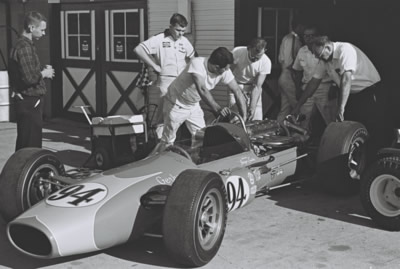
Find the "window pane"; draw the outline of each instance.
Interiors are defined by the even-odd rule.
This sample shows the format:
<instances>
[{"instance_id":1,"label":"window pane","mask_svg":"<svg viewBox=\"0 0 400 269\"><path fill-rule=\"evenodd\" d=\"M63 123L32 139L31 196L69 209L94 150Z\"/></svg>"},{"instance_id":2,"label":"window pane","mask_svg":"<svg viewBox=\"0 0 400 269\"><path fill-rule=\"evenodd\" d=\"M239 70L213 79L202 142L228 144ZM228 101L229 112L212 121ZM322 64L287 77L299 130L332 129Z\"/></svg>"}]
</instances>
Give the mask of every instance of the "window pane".
<instances>
[{"instance_id":1,"label":"window pane","mask_svg":"<svg viewBox=\"0 0 400 269\"><path fill-rule=\"evenodd\" d=\"M275 45L275 39L273 38L265 38L265 39L267 42L267 49L266 53L269 58L270 58L273 63L275 63L275 56L277 52Z\"/></svg>"},{"instance_id":2,"label":"window pane","mask_svg":"<svg viewBox=\"0 0 400 269\"><path fill-rule=\"evenodd\" d=\"M78 34L78 15L76 14L68 14L68 34Z\"/></svg>"},{"instance_id":3,"label":"window pane","mask_svg":"<svg viewBox=\"0 0 400 269\"><path fill-rule=\"evenodd\" d=\"M125 59L125 38L121 37L115 37L114 40L114 58L117 59Z\"/></svg>"},{"instance_id":4,"label":"window pane","mask_svg":"<svg viewBox=\"0 0 400 269\"><path fill-rule=\"evenodd\" d=\"M278 36L282 37L288 33L289 33L290 29L290 11L288 10L279 10L278 17Z\"/></svg>"},{"instance_id":5,"label":"window pane","mask_svg":"<svg viewBox=\"0 0 400 269\"><path fill-rule=\"evenodd\" d=\"M72 36L73 37L68 37L68 52L69 56L77 57L79 56L78 41L78 37Z\"/></svg>"},{"instance_id":6,"label":"window pane","mask_svg":"<svg viewBox=\"0 0 400 269\"><path fill-rule=\"evenodd\" d=\"M81 52L80 55L82 57L90 57L91 55L91 40L89 36L81 36L80 41L81 42L80 47Z\"/></svg>"},{"instance_id":7,"label":"window pane","mask_svg":"<svg viewBox=\"0 0 400 269\"><path fill-rule=\"evenodd\" d=\"M262 19L262 36L268 37L272 37L275 36L276 28L276 11L272 10L263 10Z\"/></svg>"},{"instance_id":8,"label":"window pane","mask_svg":"<svg viewBox=\"0 0 400 269\"><path fill-rule=\"evenodd\" d=\"M84 13L80 14L80 33L81 34L85 34L90 35L91 27L90 13Z\"/></svg>"},{"instance_id":9,"label":"window pane","mask_svg":"<svg viewBox=\"0 0 400 269\"><path fill-rule=\"evenodd\" d=\"M135 37L128 37L127 40L127 59L137 59L137 56L135 52L134 54L134 48L138 45L140 41L139 38Z\"/></svg>"},{"instance_id":10,"label":"window pane","mask_svg":"<svg viewBox=\"0 0 400 269\"><path fill-rule=\"evenodd\" d=\"M126 14L127 32L128 35L139 35L140 31L139 23L140 23L139 17L139 13L137 12L130 12Z\"/></svg>"},{"instance_id":11,"label":"window pane","mask_svg":"<svg viewBox=\"0 0 400 269\"><path fill-rule=\"evenodd\" d=\"M124 13L114 13L114 17L113 15L114 21L114 34L117 35L124 35L125 33L125 24L124 17L125 19Z\"/></svg>"}]
</instances>

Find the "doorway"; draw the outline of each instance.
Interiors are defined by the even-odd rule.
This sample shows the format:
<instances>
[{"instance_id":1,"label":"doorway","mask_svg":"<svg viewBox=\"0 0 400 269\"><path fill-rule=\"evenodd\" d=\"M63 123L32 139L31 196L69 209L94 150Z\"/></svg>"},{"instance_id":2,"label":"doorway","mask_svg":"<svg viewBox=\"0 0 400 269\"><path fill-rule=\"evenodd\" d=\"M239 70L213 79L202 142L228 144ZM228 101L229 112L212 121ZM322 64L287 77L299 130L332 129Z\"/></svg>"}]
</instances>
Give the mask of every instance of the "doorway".
<instances>
[{"instance_id":1,"label":"doorway","mask_svg":"<svg viewBox=\"0 0 400 269\"><path fill-rule=\"evenodd\" d=\"M57 73L61 74L57 82L58 93L53 98L55 106L54 110L63 117L72 118L81 112L78 106L86 105L91 115L101 116L129 114L137 114L139 109L144 105L144 95L136 85L141 68L141 64L133 50L139 43L145 39L145 1L132 1L117 3L94 3L60 4L58 11L59 17L58 32L51 38L56 38L55 43L59 42L60 48L55 56L57 64Z\"/></svg>"}]
</instances>

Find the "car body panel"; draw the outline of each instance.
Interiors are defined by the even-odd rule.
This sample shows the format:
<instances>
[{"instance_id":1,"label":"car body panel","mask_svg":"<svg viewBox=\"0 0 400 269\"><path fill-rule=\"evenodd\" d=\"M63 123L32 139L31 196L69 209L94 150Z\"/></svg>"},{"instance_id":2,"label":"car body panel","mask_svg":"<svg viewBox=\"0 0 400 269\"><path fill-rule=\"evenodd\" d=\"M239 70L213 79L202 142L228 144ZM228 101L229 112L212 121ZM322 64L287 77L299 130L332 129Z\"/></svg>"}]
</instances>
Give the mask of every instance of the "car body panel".
<instances>
[{"instance_id":1,"label":"car body panel","mask_svg":"<svg viewBox=\"0 0 400 269\"><path fill-rule=\"evenodd\" d=\"M228 210L232 211L247 205L255 198L257 192L263 189L281 184L288 177L294 174L296 169L297 147L274 150L268 150L269 154L259 155L255 154L248 136L241 128L235 125L225 123L206 128L201 150L191 155L197 160L197 164L185 157L173 152L163 152L136 162L112 169L69 186L54 193L25 212L8 224L7 229L8 237L17 249L29 255L42 258L50 258L84 253L103 249L124 243L133 238L137 238L149 224L145 219L152 214L162 218L162 211L153 211L144 209L141 200L144 195L156 187L170 187L178 176L187 169L198 169L217 173L223 181L227 190ZM27 250L22 239L22 243L18 241L18 235L12 233L18 227L23 229L27 227L39 235L48 246L51 251L36 252Z\"/></svg>"}]
</instances>

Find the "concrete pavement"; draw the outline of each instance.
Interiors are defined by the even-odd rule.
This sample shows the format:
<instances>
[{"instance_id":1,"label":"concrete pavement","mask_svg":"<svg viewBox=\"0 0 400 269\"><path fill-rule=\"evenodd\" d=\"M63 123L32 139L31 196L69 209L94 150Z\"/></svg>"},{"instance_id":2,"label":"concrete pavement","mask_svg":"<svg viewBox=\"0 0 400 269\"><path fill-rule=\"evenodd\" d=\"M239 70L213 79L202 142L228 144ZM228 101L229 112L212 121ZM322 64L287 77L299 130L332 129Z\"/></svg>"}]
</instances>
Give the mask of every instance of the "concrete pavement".
<instances>
[{"instance_id":1,"label":"concrete pavement","mask_svg":"<svg viewBox=\"0 0 400 269\"><path fill-rule=\"evenodd\" d=\"M336 197L327 195L318 189L315 184L308 183L301 185L294 185L273 190L267 195L261 196L249 205L228 215L228 224L222 245L217 255L205 268L231 268L235 269L262 268L400 268L400 233L380 230L365 214L357 196L349 197ZM104 251L83 255L51 260L40 260L28 257L15 250L6 238L4 221L0 217L0 268L144 268L182 268L167 257L161 239L146 238ZM54 119L45 123L43 138L43 147L56 152L62 161L69 167L80 167L90 154L90 130L88 124L59 119ZM0 123L0 169L14 151L16 131L15 123Z\"/></svg>"}]
</instances>

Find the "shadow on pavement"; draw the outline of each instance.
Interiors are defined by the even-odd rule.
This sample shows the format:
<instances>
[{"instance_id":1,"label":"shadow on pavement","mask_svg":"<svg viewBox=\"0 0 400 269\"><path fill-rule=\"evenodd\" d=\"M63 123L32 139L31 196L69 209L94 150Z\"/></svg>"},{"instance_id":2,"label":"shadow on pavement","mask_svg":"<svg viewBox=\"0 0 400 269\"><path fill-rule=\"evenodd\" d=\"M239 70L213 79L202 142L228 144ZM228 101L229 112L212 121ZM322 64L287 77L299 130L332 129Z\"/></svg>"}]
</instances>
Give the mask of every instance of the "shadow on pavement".
<instances>
[{"instance_id":1,"label":"shadow on pavement","mask_svg":"<svg viewBox=\"0 0 400 269\"><path fill-rule=\"evenodd\" d=\"M52 142L60 142L77 146L81 146L90 151L91 146L90 137L91 133L90 126L86 123L78 122L65 119L61 119L55 118L44 122L43 131L43 139L46 140L46 139Z\"/></svg>"},{"instance_id":2,"label":"shadow on pavement","mask_svg":"<svg viewBox=\"0 0 400 269\"><path fill-rule=\"evenodd\" d=\"M80 134L81 135L75 135L67 133L61 132L49 132L45 130L43 132L43 142L53 142L57 143L58 142L70 145L83 147L85 149L90 150L91 148L91 144L90 140L87 139L88 136Z\"/></svg>"},{"instance_id":3,"label":"shadow on pavement","mask_svg":"<svg viewBox=\"0 0 400 269\"><path fill-rule=\"evenodd\" d=\"M276 201L275 205L286 208L330 219L342 221L348 223L379 229L365 212L361 204L360 199L358 194L345 196L337 196L324 192L316 179L310 180L300 184L296 184L272 190L267 195L259 197L258 199L264 197L270 200Z\"/></svg>"},{"instance_id":4,"label":"shadow on pavement","mask_svg":"<svg viewBox=\"0 0 400 269\"><path fill-rule=\"evenodd\" d=\"M161 238L143 237L142 238L114 248L107 250L105 253L114 257L117 258L133 262L150 265L166 267L175 268L187 268L174 262L168 255Z\"/></svg>"}]
</instances>

